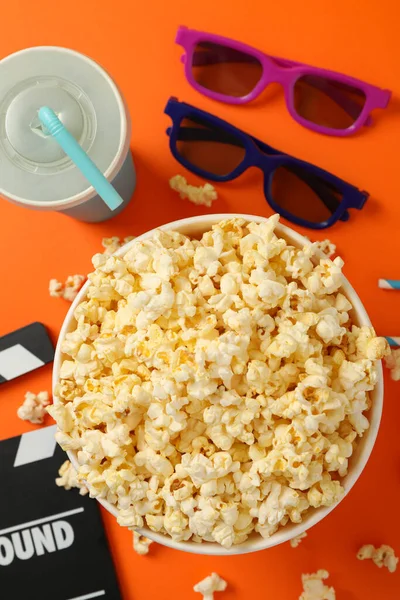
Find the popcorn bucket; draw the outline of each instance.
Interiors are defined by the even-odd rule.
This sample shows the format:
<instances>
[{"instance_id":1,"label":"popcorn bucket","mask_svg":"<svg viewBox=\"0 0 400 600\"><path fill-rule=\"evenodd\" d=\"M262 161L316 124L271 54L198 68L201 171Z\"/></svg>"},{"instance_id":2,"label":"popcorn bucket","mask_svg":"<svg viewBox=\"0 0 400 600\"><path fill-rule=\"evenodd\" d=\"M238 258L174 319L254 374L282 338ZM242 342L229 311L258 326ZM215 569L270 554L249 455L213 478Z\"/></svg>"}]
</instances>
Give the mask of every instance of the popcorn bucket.
<instances>
[{"instance_id":1,"label":"popcorn bucket","mask_svg":"<svg viewBox=\"0 0 400 600\"><path fill-rule=\"evenodd\" d=\"M331 506L321 506L305 513L301 522L288 523L264 539L261 535L253 534L243 543L226 548L214 542L204 541L200 544L192 540L178 542L167 535L144 526L138 529L139 533L161 544L177 549L198 554L217 555L234 555L263 550L287 541L300 535L327 516L339 503L342 498L338 496ZM383 380L382 367L380 362L377 366L377 380L375 388L370 392L371 406L368 415L369 427L359 441L350 461L348 472L341 480L345 497L360 476L372 451L379 427L383 403ZM199 240L203 233L209 230L220 221L237 218L256 223L262 223L266 218L243 214L212 214L179 220L165 225L159 228L164 231L175 231ZM75 309L86 297L91 282L87 282L82 288L71 307L62 326L55 354L53 374L53 394L55 411L62 407L62 403L58 397L57 384L60 378L60 371L63 359L68 357L62 353L62 346L67 334L76 329ZM357 294L348 281L344 277L341 281L340 290L353 306L350 313L352 323L359 326L372 326L369 318ZM289 227L279 224L275 228L275 234L297 248L302 248L312 243ZM148 240L155 234L154 230L143 234L117 251L114 256L123 256L138 242ZM102 496L98 496L98 501L114 516L119 517L117 507ZM75 467L79 468L77 453L72 442L69 448L66 446L68 456ZM128 525L130 518L128 514L127 522L123 522L125 517L119 519L120 525ZM66 364L66 368L69 370L75 366ZM64 370L63 377L68 378ZM320 257L324 256L321 252Z\"/></svg>"}]
</instances>

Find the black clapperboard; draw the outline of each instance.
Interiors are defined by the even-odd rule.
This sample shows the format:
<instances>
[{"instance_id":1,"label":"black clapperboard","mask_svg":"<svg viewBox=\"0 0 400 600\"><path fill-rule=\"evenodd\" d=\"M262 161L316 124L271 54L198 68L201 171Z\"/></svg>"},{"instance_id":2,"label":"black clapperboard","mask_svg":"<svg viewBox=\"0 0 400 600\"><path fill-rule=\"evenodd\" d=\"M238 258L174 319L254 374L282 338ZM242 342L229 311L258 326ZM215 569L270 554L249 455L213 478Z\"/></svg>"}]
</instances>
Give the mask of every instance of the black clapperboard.
<instances>
[{"instance_id":1,"label":"black clapperboard","mask_svg":"<svg viewBox=\"0 0 400 600\"><path fill-rule=\"evenodd\" d=\"M30 372L52 361L54 357L54 348L44 325L38 322L36 322L14 331L4 336L0 337L0 384Z\"/></svg>"},{"instance_id":2,"label":"black clapperboard","mask_svg":"<svg viewBox=\"0 0 400 600\"><path fill-rule=\"evenodd\" d=\"M60 467L67 457L54 439L56 426L46 427L0 442L0 600L89 600L97 598L101 600L121 600L114 567L102 524L98 503L87 495L82 497L77 489L66 490L54 484Z\"/></svg>"}]
</instances>

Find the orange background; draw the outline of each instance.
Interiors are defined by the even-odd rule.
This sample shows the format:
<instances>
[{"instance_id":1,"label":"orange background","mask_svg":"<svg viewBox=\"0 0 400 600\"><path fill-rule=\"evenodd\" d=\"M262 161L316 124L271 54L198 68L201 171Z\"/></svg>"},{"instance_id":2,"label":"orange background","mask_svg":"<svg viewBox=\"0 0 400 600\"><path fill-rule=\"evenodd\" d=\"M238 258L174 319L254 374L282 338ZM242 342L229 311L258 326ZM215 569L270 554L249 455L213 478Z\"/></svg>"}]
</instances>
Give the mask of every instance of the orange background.
<instances>
[{"instance_id":1,"label":"orange background","mask_svg":"<svg viewBox=\"0 0 400 600\"><path fill-rule=\"evenodd\" d=\"M352 211L351 220L325 232L302 231L313 239L331 238L346 262L345 273L359 293L379 334L400 335L399 293L378 290L377 277L400 278L399 242L400 202L398 192L400 137L399 98L400 90L400 53L397 2L388 0L284 1L244 0L155 0L139 1L71 0L65 2L16 0L2 5L0 45L0 58L27 46L56 45L70 47L91 56L108 70L125 94L132 117L132 148L138 176L137 190L129 207L112 221L95 225L80 223L58 214L29 211L0 200L0 335L36 320L46 323L55 342L68 305L65 301L48 297L49 278L65 279L68 274L88 272L91 254L101 250L101 237L135 235L160 224L203 212L168 189L168 178L184 171L169 154L165 130L170 121L162 112L170 94L218 115L278 148L312 162L369 191L371 196L362 212ZM153 545L149 557L139 557L131 548L132 535L102 511L125 600L201 598L191 590L195 583L215 570L230 583L227 592L216 594L216 600L296 600L301 592L301 573L327 568L339 600L394 600L400 598L400 571L393 575L355 557L358 548L365 543L392 545L400 556L399 504L400 500L399 395L400 383L391 382L386 372L385 410L377 444L365 471L348 498L294 550L287 544L255 554L222 558L193 556ZM344 72L395 92L389 110L377 112L374 126L353 137L342 139L318 135L293 122L286 110L283 95L266 92L259 100L245 107L236 108L211 101L191 89L184 78L180 47L173 43L178 24L215 32L246 42L269 53ZM26 390L37 391L51 388L51 365L0 387L0 440L35 428L17 418L16 412ZM268 216L272 212L263 198L261 173L252 170L235 182L221 185L212 212L246 212ZM189 175L189 181L196 184L196 177Z\"/></svg>"}]
</instances>

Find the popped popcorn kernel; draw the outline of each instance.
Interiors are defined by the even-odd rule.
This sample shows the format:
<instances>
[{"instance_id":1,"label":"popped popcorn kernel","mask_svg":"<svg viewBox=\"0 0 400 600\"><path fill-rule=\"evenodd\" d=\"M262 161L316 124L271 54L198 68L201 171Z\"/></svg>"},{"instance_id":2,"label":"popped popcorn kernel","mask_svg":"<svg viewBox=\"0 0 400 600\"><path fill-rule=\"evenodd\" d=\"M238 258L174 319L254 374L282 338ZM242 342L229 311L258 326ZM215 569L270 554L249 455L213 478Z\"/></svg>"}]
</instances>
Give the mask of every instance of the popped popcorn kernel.
<instances>
[{"instance_id":1,"label":"popped popcorn kernel","mask_svg":"<svg viewBox=\"0 0 400 600\"><path fill-rule=\"evenodd\" d=\"M18 417L22 420L30 421L33 424L43 424L44 418L46 414L46 408L50 402L48 391L42 391L37 394L35 394L29 391L26 392L23 404L18 408L17 413Z\"/></svg>"},{"instance_id":2,"label":"popped popcorn kernel","mask_svg":"<svg viewBox=\"0 0 400 600\"><path fill-rule=\"evenodd\" d=\"M153 542L153 540L141 535L137 532L133 530L133 547L136 553L140 555L147 555L149 552L149 547Z\"/></svg>"},{"instance_id":3,"label":"popped popcorn kernel","mask_svg":"<svg viewBox=\"0 0 400 600\"><path fill-rule=\"evenodd\" d=\"M51 297L63 297L64 286L62 282L60 282L56 279L51 279L49 283L49 293Z\"/></svg>"},{"instance_id":4,"label":"popped popcorn kernel","mask_svg":"<svg viewBox=\"0 0 400 600\"><path fill-rule=\"evenodd\" d=\"M333 257L335 255L336 251L336 245L333 243L328 239L323 240L312 243L314 244L312 245L323 253L329 258Z\"/></svg>"},{"instance_id":5,"label":"popped popcorn kernel","mask_svg":"<svg viewBox=\"0 0 400 600\"><path fill-rule=\"evenodd\" d=\"M377 382L376 362L386 353L386 342L369 327L357 327L351 320L352 305L343 293L342 260L319 256L312 244L297 249L274 233L279 216L257 223L235 218L223 220L196 240L174 231L156 231L151 238L135 242L118 256L100 253L93 257L94 272L90 274L87 295L74 311L75 327L61 342L63 357L56 389L56 404L47 408L60 428L55 437L64 449L76 452L79 480L84 480L91 496L105 499L116 507L118 524L131 528L148 528L179 541L214 542L226 548L245 542L254 531L266 539L288 523L300 523L314 509L335 505L345 492L341 480L347 475L357 443L369 428L370 393ZM113 252L119 239L111 238L104 245Z\"/></svg>"},{"instance_id":6,"label":"popped popcorn kernel","mask_svg":"<svg viewBox=\"0 0 400 600\"><path fill-rule=\"evenodd\" d=\"M180 175L176 175L169 180L170 187L175 191L177 191L182 199L187 199L191 202L197 205L203 205L209 207L211 207L213 201L217 199L217 193L214 187L210 183L206 183L202 186L195 186L188 184L185 178Z\"/></svg>"},{"instance_id":7,"label":"popped popcorn kernel","mask_svg":"<svg viewBox=\"0 0 400 600\"><path fill-rule=\"evenodd\" d=\"M329 577L329 573L325 570L320 570L312 574L302 574L303 591L298 600L335 600L336 597L335 589L324 584L324 580Z\"/></svg>"},{"instance_id":8,"label":"popped popcorn kernel","mask_svg":"<svg viewBox=\"0 0 400 600\"><path fill-rule=\"evenodd\" d=\"M89 493L89 491L83 482L78 479L77 473L75 469L69 460L66 460L60 468L58 472L59 476L55 481L57 486L62 487L67 490L74 488L79 488L79 494L83 496Z\"/></svg>"},{"instance_id":9,"label":"popped popcorn kernel","mask_svg":"<svg viewBox=\"0 0 400 600\"><path fill-rule=\"evenodd\" d=\"M373 545L369 544L361 547L356 555L359 560L371 559L379 568L386 567L390 573L394 573L396 571L399 558L395 555L395 551L390 546L386 545L382 545L378 548L375 548Z\"/></svg>"},{"instance_id":10,"label":"popped popcorn kernel","mask_svg":"<svg viewBox=\"0 0 400 600\"><path fill-rule=\"evenodd\" d=\"M202 594L203 596L203 600L214 600L214 592L224 591L227 587L227 582L222 579L217 573L213 572L212 574L201 581L194 586L193 590Z\"/></svg>"},{"instance_id":11,"label":"popped popcorn kernel","mask_svg":"<svg viewBox=\"0 0 400 600\"><path fill-rule=\"evenodd\" d=\"M305 532L291 539L290 542L291 547L294 548L298 547L299 545L306 536L307 538L307 533Z\"/></svg>"},{"instance_id":12,"label":"popped popcorn kernel","mask_svg":"<svg viewBox=\"0 0 400 600\"><path fill-rule=\"evenodd\" d=\"M400 349L391 350L390 355L386 357L385 361L385 365L390 371L391 377L395 382L400 380Z\"/></svg>"},{"instance_id":13,"label":"popped popcorn kernel","mask_svg":"<svg viewBox=\"0 0 400 600\"><path fill-rule=\"evenodd\" d=\"M133 236L127 236L122 239L116 236L108 238L103 238L101 243L104 249L103 255L110 256L116 252L121 247L136 238Z\"/></svg>"},{"instance_id":14,"label":"popped popcorn kernel","mask_svg":"<svg viewBox=\"0 0 400 600\"><path fill-rule=\"evenodd\" d=\"M65 282L62 283L55 279L51 279L49 283L49 292L50 296L55 297L60 297L72 303L86 280L86 276L77 274L76 275L68 276Z\"/></svg>"}]
</instances>

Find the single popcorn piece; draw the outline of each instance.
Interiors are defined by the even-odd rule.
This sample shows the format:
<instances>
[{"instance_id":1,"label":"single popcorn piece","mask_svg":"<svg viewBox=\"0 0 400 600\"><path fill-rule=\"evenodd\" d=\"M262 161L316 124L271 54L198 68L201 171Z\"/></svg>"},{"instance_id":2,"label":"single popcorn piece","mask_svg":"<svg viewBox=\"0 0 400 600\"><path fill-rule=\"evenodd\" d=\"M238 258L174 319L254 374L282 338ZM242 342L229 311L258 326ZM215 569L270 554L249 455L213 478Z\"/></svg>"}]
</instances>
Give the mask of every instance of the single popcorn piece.
<instances>
[{"instance_id":1,"label":"single popcorn piece","mask_svg":"<svg viewBox=\"0 0 400 600\"><path fill-rule=\"evenodd\" d=\"M78 488L80 495L84 496L90 492L82 482L78 480L77 473L75 469L69 460L66 460L62 465L59 470L59 477L55 481L57 486L62 487L67 490L74 488Z\"/></svg>"},{"instance_id":2,"label":"single popcorn piece","mask_svg":"<svg viewBox=\"0 0 400 600\"><path fill-rule=\"evenodd\" d=\"M329 240L330 239L324 239L326 240L318 241L313 243L313 246L317 248L322 252L329 258L333 257L335 255L336 251L336 245Z\"/></svg>"},{"instance_id":3,"label":"single popcorn piece","mask_svg":"<svg viewBox=\"0 0 400 600\"><path fill-rule=\"evenodd\" d=\"M306 537L307 537L307 533L305 532L291 539L290 542L291 547L294 548L298 547L302 540Z\"/></svg>"},{"instance_id":4,"label":"single popcorn piece","mask_svg":"<svg viewBox=\"0 0 400 600\"><path fill-rule=\"evenodd\" d=\"M60 297L68 301L73 302L83 285L86 280L86 276L77 274L76 275L68 276L64 284L55 279L51 279L49 283L49 293L51 297Z\"/></svg>"},{"instance_id":5,"label":"single popcorn piece","mask_svg":"<svg viewBox=\"0 0 400 600\"><path fill-rule=\"evenodd\" d=\"M227 582L222 579L218 574L213 572L212 574L201 581L194 586L194 591L203 594L203 600L214 600L214 592L224 591L227 587Z\"/></svg>"},{"instance_id":6,"label":"single popcorn piece","mask_svg":"<svg viewBox=\"0 0 400 600\"><path fill-rule=\"evenodd\" d=\"M377 548L370 544L361 547L357 554L357 558L360 560L371 559L379 568L386 567L390 573L394 573L396 571L399 558L395 556L395 551L390 546L386 545L382 545L381 547Z\"/></svg>"},{"instance_id":7,"label":"single popcorn piece","mask_svg":"<svg viewBox=\"0 0 400 600\"><path fill-rule=\"evenodd\" d=\"M133 547L137 554L142 555L147 555L149 552L149 547L153 542L153 540L141 535L137 532L133 530Z\"/></svg>"},{"instance_id":8,"label":"single popcorn piece","mask_svg":"<svg viewBox=\"0 0 400 600\"><path fill-rule=\"evenodd\" d=\"M213 542L227 549L246 541L252 533L268 538L285 525L300 522L317 508L334 506L344 495L343 479L348 473L355 448L369 427L370 394L378 380L377 361L387 353L386 340L377 337L371 326L355 327L351 317L352 305L343 292L342 260L323 257L310 244L298 249L276 234L278 216L257 223L235 218L220 221L196 240L175 231L156 230L148 239L134 241L121 255L95 254L85 299L74 310L75 326L62 340L63 358L55 394L55 403L48 409L60 428L55 437L63 448L76 452L79 481L83 480L91 495L114 505L119 525L137 529L146 529L169 536L176 541Z\"/></svg>"},{"instance_id":9,"label":"single popcorn piece","mask_svg":"<svg viewBox=\"0 0 400 600\"><path fill-rule=\"evenodd\" d=\"M115 253L121 247L136 238L133 236L127 236L121 240L118 236L114 236L109 238L103 238L101 243L104 249L103 255L111 255Z\"/></svg>"},{"instance_id":10,"label":"single popcorn piece","mask_svg":"<svg viewBox=\"0 0 400 600\"><path fill-rule=\"evenodd\" d=\"M391 378L395 381L400 381L400 348L391 351L390 355L386 357L385 362L386 367L390 369Z\"/></svg>"},{"instance_id":11,"label":"single popcorn piece","mask_svg":"<svg viewBox=\"0 0 400 600\"><path fill-rule=\"evenodd\" d=\"M63 297L64 287L64 285L56 279L51 279L49 283L49 293L51 297Z\"/></svg>"},{"instance_id":12,"label":"single popcorn piece","mask_svg":"<svg viewBox=\"0 0 400 600\"><path fill-rule=\"evenodd\" d=\"M210 183L206 183L202 186L195 186L188 184L185 178L180 175L176 175L169 180L169 184L171 188L179 193L182 199L187 199L191 202L197 205L203 205L209 207L211 207L213 201L215 201L218 197L215 188Z\"/></svg>"},{"instance_id":13,"label":"single popcorn piece","mask_svg":"<svg viewBox=\"0 0 400 600\"><path fill-rule=\"evenodd\" d=\"M83 285L86 280L86 276L77 274L76 275L68 276L64 286L63 298L71 302L75 299L79 291Z\"/></svg>"},{"instance_id":14,"label":"single popcorn piece","mask_svg":"<svg viewBox=\"0 0 400 600\"><path fill-rule=\"evenodd\" d=\"M329 577L329 573L325 570L319 570L315 573L311 574L302 574L303 591L298 600L335 600L336 598L335 588L325 585L324 580Z\"/></svg>"},{"instance_id":15,"label":"single popcorn piece","mask_svg":"<svg viewBox=\"0 0 400 600\"><path fill-rule=\"evenodd\" d=\"M47 411L46 408L50 402L48 391L42 391L37 394L28 391L25 395L25 399L22 405L18 408L17 413L18 417L23 420L29 421L33 424L42 424Z\"/></svg>"}]
</instances>

